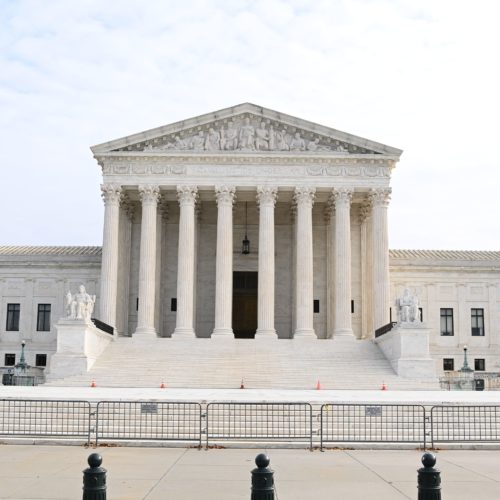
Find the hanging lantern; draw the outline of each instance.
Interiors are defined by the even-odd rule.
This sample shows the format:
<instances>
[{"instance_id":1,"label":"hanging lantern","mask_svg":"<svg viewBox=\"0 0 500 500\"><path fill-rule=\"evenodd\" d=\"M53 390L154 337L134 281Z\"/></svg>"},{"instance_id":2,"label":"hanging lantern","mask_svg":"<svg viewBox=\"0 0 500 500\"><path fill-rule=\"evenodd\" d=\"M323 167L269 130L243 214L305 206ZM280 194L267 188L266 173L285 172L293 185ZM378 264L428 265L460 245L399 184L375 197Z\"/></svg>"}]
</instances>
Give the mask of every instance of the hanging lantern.
<instances>
[{"instance_id":1,"label":"hanging lantern","mask_svg":"<svg viewBox=\"0 0 500 500\"><path fill-rule=\"evenodd\" d=\"M242 254L246 255L250 253L250 242L247 235L247 202L245 202L245 236L242 242Z\"/></svg>"}]
</instances>

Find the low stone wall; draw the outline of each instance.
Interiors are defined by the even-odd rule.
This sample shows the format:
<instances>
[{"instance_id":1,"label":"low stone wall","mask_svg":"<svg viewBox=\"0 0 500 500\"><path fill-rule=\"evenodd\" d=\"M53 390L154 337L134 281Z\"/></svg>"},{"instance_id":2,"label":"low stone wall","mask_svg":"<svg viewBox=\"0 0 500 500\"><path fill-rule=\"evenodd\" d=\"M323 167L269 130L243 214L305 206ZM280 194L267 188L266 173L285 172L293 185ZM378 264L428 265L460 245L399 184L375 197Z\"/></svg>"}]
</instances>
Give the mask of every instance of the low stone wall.
<instances>
[{"instance_id":1,"label":"low stone wall","mask_svg":"<svg viewBox=\"0 0 500 500\"><path fill-rule=\"evenodd\" d=\"M390 363L394 370L399 376L407 378L428 379L433 379L437 378L436 367L436 362L430 357L429 350L429 329L424 326L398 324L395 328L374 340Z\"/></svg>"},{"instance_id":2,"label":"low stone wall","mask_svg":"<svg viewBox=\"0 0 500 500\"><path fill-rule=\"evenodd\" d=\"M51 358L48 380L86 373L90 369L101 354L109 344L114 340L114 336L97 329L92 323L84 320L78 320L62 319L56 324L57 334L57 351Z\"/></svg>"}]
</instances>

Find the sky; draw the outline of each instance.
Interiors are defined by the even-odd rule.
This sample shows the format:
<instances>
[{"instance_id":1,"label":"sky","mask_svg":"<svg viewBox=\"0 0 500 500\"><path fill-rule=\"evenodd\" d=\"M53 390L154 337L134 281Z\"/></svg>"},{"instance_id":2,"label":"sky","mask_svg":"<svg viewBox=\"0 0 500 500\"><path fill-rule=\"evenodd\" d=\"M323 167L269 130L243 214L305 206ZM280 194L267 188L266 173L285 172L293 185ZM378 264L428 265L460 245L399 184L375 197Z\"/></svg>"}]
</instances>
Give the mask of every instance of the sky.
<instances>
[{"instance_id":1,"label":"sky","mask_svg":"<svg viewBox=\"0 0 500 500\"><path fill-rule=\"evenodd\" d=\"M89 146L240 103L250 102L402 149L404 153L392 174L392 198L389 209L390 248L397 249L441 249L500 250L500 162L496 154L500 131L500 67L498 63L500 4L497 0L273 0L77 0L0 0L0 245L100 245L102 241L103 207L100 192L101 173Z\"/></svg>"}]
</instances>

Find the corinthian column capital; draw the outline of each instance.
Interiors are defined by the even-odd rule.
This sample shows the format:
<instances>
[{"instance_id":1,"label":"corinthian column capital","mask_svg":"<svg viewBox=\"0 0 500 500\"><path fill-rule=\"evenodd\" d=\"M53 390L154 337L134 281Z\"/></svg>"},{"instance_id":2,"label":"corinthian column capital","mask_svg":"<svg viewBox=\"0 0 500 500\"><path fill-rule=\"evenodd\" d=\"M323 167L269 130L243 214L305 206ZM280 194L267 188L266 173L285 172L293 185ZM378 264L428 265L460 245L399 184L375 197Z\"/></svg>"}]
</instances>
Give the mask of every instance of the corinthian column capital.
<instances>
[{"instance_id":1,"label":"corinthian column capital","mask_svg":"<svg viewBox=\"0 0 500 500\"><path fill-rule=\"evenodd\" d=\"M157 204L160 198L160 191L158 186L154 185L146 185L142 186L139 186L138 191L139 189L139 195L143 205L148 204Z\"/></svg>"},{"instance_id":2,"label":"corinthian column capital","mask_svg":"<svg viewBox=\"0 0 500 500\"><path fill-rule=\"evenodd\" d=\"M382 206L387 207L389 203L391 194L391 188L378 188L376 189L371 189L368 196L373 206Z\"/></svg>"},{"instance_id":3,"label":"corinthian column capital","mask_svg":"<svg viewBox=\"0 0 500 500\"><path fill-rule=\"evenodd\" d=\"M337 188L332 190L331 198L333 203L336 207L342 204L350 205L352 198L353 190L350 188Z\"/></svg>"},{"instance_id":4,"label":"corinthian column capital","mask_svg":"<svg viewBox=\"0 0 500 500\"><path fill-rule=\"evenodd\" d=\"M195 205L198 197L198 188L195 186L177 186L177 197L180 205Z\"/></svg>"},{"instance_id":5,"label":"corinthian column capital","mask_svg":"<svg viewBox=\"0 0 500 500\"><path fill-rule=\"evenodd\" d=\"M299 187L296 187L294 193L294 200L297 205L308 205L312 207L314 201L316 189L314 187L303 186Z\"/></svg>"},{"instance_id":6,"label":"corinthian column capital","mask_svg":"<svg viewBox=\"0 0 500 500\"><path fill-rule=\"evenodd\" d=\"M275 206L276 201L277 197L278 188L274 186L257 186L257 201L260 206L266 205L270 205Z\"/></svg>"},{"instance_id":7,"label":"corinthian column capital","mask_svg":"<svg viewBox=\"0 0 500 500\"><path fill-rule=\"evenodd\" d=\"M219 206L224 205L228 205L232 206L234 202L235 198L235 186L219 185L215 187L215 192L217 204Z\"/></svg>"},{"instance_id":8,"label":"corinthian column capital","mask_svg":"<svg viewBox=\"0 0 500 500\"><path fill-rule=\"evenodd\" d=\"M105 205L110 204L117 204L120 202L122 194L122 189L120 185L112 184L101 184L101 195L103 199Z\"/></svg>"}]
</instances>

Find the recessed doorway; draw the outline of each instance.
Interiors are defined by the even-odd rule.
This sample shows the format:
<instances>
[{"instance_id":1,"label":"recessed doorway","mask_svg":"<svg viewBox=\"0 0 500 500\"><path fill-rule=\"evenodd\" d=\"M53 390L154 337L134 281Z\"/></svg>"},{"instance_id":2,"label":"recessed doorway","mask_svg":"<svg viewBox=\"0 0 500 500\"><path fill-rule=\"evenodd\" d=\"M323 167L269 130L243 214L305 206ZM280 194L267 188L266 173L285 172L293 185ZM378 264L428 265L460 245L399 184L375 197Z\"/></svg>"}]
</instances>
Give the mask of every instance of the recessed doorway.
<instances>
[{"instance_id":1,"label":"recessed doorway","mask_svg":"<svg viewBox=\"0 0 500 500\"><path fill-rule=\"evenodd\" d=\"M235 338L254 338L257 327L258 281L258 272L244 272L238 271L233 273L233 298L232 325Z\"/></svg>"}]
</instances>

